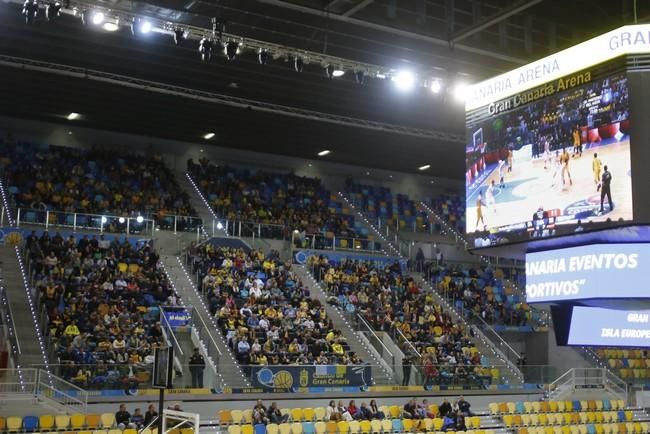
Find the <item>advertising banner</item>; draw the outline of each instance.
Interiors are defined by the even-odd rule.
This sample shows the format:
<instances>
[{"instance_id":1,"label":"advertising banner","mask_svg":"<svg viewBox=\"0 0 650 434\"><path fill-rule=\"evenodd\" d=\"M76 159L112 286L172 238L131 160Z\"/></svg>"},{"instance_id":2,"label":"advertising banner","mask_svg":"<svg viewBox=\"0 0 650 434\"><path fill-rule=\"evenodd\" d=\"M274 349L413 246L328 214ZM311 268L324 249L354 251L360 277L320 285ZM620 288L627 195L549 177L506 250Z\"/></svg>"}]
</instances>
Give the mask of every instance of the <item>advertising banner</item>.
<instances>
[{"instance_id":1,"label":"advertising banner","mask_svg":"<svg viewBox=\"0 0 650 434\"><path fill-rule=\"evenodd\" d=\"M573 310L567 344L570 345L603 346L650 347L650 310L641 310L633 311L591 307L575 306Z\"/></svg>"},{"instance_id":2,"label":"advertising banner","mask_svg":"<svg viewBox=\"0 0 650 434\"><path fill-rule=\"evenodd\" d=\"M371 384L371 366L355 365L350 366L346 365L310 365L308 366L260 366L251 368L252 387L261 388L266 391L283 390L295 391L299 388L325 386L329 387L344 386L365 387Z\"/></svg>"},{"instance_id":3,"label":"advertising banner","mask_svg":"<svg viewBox=\"0 0 650 434\"><path fill-rule=\"evenodd\" d=\"M650 270L650 244L602 244L582 246L548 251L530 253L526 254L526 294L527 302L532 303L604 298L649 298L650 294L647 290L647 270Z\"/></svg>"},{"instance_id":4,"label":"advertising banner","mask_svg":"<svg viewBox=\"0 0 650 434\"><path fill-rule=\"evenodd\" d=\"M179 327L184 327L189 324L191 319L191 315L189 311L185 309L179 310L169 310L165 309L163 312L171 328L175 329Z\"/></svg>"}]
</instances>

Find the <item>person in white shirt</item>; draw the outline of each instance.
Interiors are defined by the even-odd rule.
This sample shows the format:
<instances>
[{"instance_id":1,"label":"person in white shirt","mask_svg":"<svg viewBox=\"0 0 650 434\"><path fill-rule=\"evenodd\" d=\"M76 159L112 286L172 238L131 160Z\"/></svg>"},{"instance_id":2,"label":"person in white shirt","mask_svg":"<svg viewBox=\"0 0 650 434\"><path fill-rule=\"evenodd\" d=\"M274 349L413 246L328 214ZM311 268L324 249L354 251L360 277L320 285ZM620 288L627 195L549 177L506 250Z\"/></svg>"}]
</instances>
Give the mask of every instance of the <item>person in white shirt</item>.
<instances>
[{"instance_id":1,"label":"person in white shirt","mask_svg":"<svg viewBox=\"0 0 650 434\"><path fill-rule=\"evenodd\" d=\"M258 327L263 330L268 330L270 325L268 321L269 320L265 318L267 317L262 316L259 321Z\"/></svg>"},{"instance_id":2,"label":"person in white shirt","mask_svg":"<svg viewBox=\"0 0 650 434\"><path fill-rule=\"evenodd\" d=\"M125 290L127 286L127 282L121 276L117 278L114 285L116 290Z\"/></svg>"}]
</instances>

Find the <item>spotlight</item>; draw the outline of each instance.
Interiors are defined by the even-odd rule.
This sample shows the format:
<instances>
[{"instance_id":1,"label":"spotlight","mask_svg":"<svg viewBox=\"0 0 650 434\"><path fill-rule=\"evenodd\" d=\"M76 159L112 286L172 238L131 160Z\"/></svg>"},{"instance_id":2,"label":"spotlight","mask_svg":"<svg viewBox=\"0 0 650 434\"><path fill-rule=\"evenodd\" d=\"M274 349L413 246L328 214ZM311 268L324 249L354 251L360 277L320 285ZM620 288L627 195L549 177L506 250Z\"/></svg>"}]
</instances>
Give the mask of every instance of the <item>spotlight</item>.
<instances>
[{"instance_id":1,"label":"spotlight","mask_svg":"<svg viewBox=\"0 0 650 434\"><path fill-rule=\"evenodd\" d=\"M144 219L140 214L136 219L137 223L141 223L145 220Z\"/></svg>"},{"instance_id":2,"label":"spotlight","mask_svg":"<svg viewBox=\"0 0 650 434\"><path fill-rule=\"evenodd\" d=\"M140 34L144 35L149 33L152 29L152 25L150 21L138 19L134 19L131 25L131 30L133 35L136 36Z\"/></svg>"},{"instance_id":3,"label":"spotlight","mask_svg":"<svg viewBox=\"0 0 650 434\"><path fill-rule=\"evenodd\" d=\"M224 227L222 223L221 222L217 222L217 225L216 226L218 230L222 230Z\"/></svg>"},{"instance_id":4,"label":"spotlight","mask_svg":"<svg viewBox=\"0 0 650 434\"><path fill-rule=\"evenodd\" d=\"M296 72L302 72L304 67L304 59L301 57L296 56L294 60L294 68Z\"/></svg>"},{"instance_id":5,"label":"spotlight","mask_svg":"<svg viewBox=\"0 0 650 434\"><path fill-rule=\"evenodd\" d=\"M120 224L124 224L125 222L125 218L123 217L119 217L118 221Z\"/></svg>"},{"instance_id":6,"label":"spotlight","mask_svg":"<svg viewBox=\"0 0 650 434\"><path fill-rule=\"evenodd\" d=\"M203 37L200 42L199 45L199 53L201 53L201 57L202 61L207 62L211 60L212 51L213 47L213 41L210 40L205 37Z\"/></svg>"},{"instance_id":7,"label":"spotlight","mask_svg":"<svg viewBox=\"0 0 650 434\"><path fill-rule=\"evenodd\" d=\"M55 1L57 2L51 2L46 6L45 13L46 19L50 22L55 22L57 17L60 15L61 6L61 2Z\"/></svg>"},{"instance_id":8,"label":"spotlight","mask_svg":"<svg viewBox=\"0 0 650 434\"><path fill-rule=\"evenodd\" d=\"M175 29L174 30L174 41L175 45L180 46L187 38L189 36L188 33L181 28L177 28Z\"/></svg>"},{"instance_id":9,"label":"spotlight","mask_svg":"<svg viewBox=\"0 0 650 434\"><path fill-rule=\"evenodd\" d=\"M454 97L457 101L461 102L465 101L467 97L468 89L467 85L464 83L457 83L454 89Z\"/></svg>"},{"instance_id":10,"label":"spotlight","mask_svg":"<svg viewBox=\"0 0 650 434\"><path fill-rule=\"evenodd\" d=\"M115 17L111 18L106 18L105 22L101 25L102 29L109 32L113 32L118 31L120 27L119 24L119 19L118 17Z\"/></svg>"},{"instance_id":11,"label":"spotlight","mask_svg":"<svg viewBox=\"0 0 650 434\"><path fill-rule=\"evenodd\" d=\"M258 60L261 65L266 65L268 62L270 58L270 53L265 49L260 49L258 53Z\"/></svg>"},{"instance_id":12,"label":"spotlight","mask_svg":"<svg viewBox=\"0 0 650 434\"><path fill-rule=\"evenodd\" d=\"M442 88L442 85L440 81L438 80L433 80L430 85L430 90L434 93L436 94L440 92Z\"/></svg>"},{"instance_id":13,"label":"spotlight","mask_svg":"<svg viewBox=\"0 0 650 434\"><path fill-rule=\"evenodd\" d=\"M36 0L26 0L23 6L22 13L24 15L26 24L32 24L38 12L38 4Z\"/></svg>"},{"instance_id":14,"label":"spotlight","mask_svg":"<svg viewBox=\"0 0 650 434\"><path fill-rule=\"evenodd\" d=\"M399 90L406 91L411 91L415 84L415 77L413 73L407 70L403 70L398 72L392 79Z\"/></svg>"},{"instance_id":15,"label":"spotlight","mask_svg":"<svg viewBox=\"0 0 650 434\"><path fill-rule=\"evenodd\" d=\"M82 21L85 25L89 23L91 23L95 25L100 25L104 22L105 18L105 14L102 12L98 11L90 12L84 11L82 14Z\"/></svg>"},{"instance_id":16,"label":"spotlight","mask_svg":"<svg viewBox=\"0 0 650 434\"><path fill-rule=\"evenodd\" d=\"M102 224L106 224L108 220L106 216L101 216L101 222Z\"/></svg>"},{"instance_id":17,"label":"spotlight","mask_svg":"<svg viewBox=\"0 0 650 434\"><path fill-rule=\"evenodd\" d=\"M359 84L363 84L365 80L366 74L367 73L363 70L360 70L355 72L355 81Z\"/></svg>"},{"instance_id":18,"label":"spotlight","mask_svg":"<svg viewBox=\"0 0 650 434\"><path fill-rule=\"evenodd\" d=\"M331 79L332 78L335 76L335 71L337 71L336 67L334 65L330 64L325 67L326 76Z\"/></svg>"},{"instance_id":19,"label":"spotlight","mask_svg":"<svg viewBox=\"0 0 650 434\"><path fill-rule=\"evenodd\" d=\"M235 41L230 41L225 44L224 51L228 60L234 60L239 50L239 43Z\"/></svg>"}]
</instances>

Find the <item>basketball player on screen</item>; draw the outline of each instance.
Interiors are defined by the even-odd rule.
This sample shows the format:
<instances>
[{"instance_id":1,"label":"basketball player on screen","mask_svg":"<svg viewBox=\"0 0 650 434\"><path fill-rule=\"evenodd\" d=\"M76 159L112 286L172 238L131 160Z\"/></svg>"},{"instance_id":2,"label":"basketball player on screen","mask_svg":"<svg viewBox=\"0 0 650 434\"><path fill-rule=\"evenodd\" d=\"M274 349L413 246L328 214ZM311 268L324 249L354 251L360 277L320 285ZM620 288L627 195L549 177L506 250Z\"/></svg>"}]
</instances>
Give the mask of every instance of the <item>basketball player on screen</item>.
<instances>
[{"instance_id":1,"label":"basketball player on screen","mask_svg":"<svg viewBox=\"0 0 650 434\"><path fill-rule=\"evenodd\" d=\"M572 134L574 149L574 157L578 156L579 157L583 156L582 155L582 150L581 137L579 124L575 126L577 127L573 130Z\"/></svg>"},{"instance_id":2,"label":"basketball player on screen","mask_svg":"<svg viewBox=\"0 0 650 434\"><path fill-rule=\"evenodd\" d=\"M551 162L550 165L552 169L552 178L551 187L554 187L556 184L556 178L557 180L558 189L561 189L562 184L559 180L561 175L562 170L561 165L561 156L559 155L559 151L556 151L555 156L551 156L550 159Z\"/></svg>"},{"instance_id":3,"label":"basketball player on screen","mask_svg":"<svg viewBox=\"0 0 650 434\"><path fill-rule=\"evenodd\" d=\"M513 158L513 151L509 147L507 156L508 168L508 172L510 173L512 172Z\"/></svg>"},{"instance_id":4,"label":"basketball player on screen","mask_svg":"<svg viewBox=\"0 0 650 434\"><path fill-rule=\"evenodd\" d=\"M601 176L602 164L601 160L598 158L598 154L594 152L594 158L592 161L592 169L594 177L595 184L599 184L601 180Z\"/></svg>"},{"instance_id":5,"label":"basketball player on screen","mask_svg":"<svg viewBox=\"0 0 650 434\"><path fill-rule=\"evenodd\" d=\"M494 213L496 213L495 198L496 185L494 180L492 180L486 191L486 207L490 208L491 207L492 208Z\"/></svg>"},{"instance_id":6,"label":"basketball player on screen","mask_svg":"<svg viewBox=\"0 0 650 434\"><path fill-rule=\"evenodd\" d=\"M476 229L477 231L479 228L479 223L480 221L485 229L486 225L482 212L482 207L485 206L482 200L482 195L479 191L479 194L476 203L477 216Z\"/></svg>"},{"instance_id":7,"label":"basketball player on screen","mask_svg":"<svg viewBox=\"0 0 650 434\"><path fill-rule=\"evenodd\" d=\"M505 186L504 178L505 176L505 166L506 164L504 160L499 161L498 171L500 179L499 189L500 188L502 189L506 187Z\"/></svg>"},{"instance_id":8,"label":"basketball player on screen","mask_svg":"<svg viewBox=\"0 0 650 434\"><path fill-rule=\"evenodd\" d=\"M572 185L572 181L569 169L570 156L565 147L562 154L560 157L560 161L562 165L562 184L564 185L566 184L565 179L565 173L568 177L568 178L570 185Z\"/></svg>"},{"instance_id":9,"label":"basketball player on screen","mask_svg":"<svg viewBox=\"0 0 650 434\"><path fill-rule=\"evenodd\" d=\"M601 182L598 187L600 190L601 195L600 206L600 214L604 214L604 209L603 207L604 203L604 199L606 196L608 201L610 212L614 210L614 205L612 201L610 184L611 186L612 174L608 171L608 167L606 164L604 167L604 171L601 178Z\"/></svg>"},{"instance_id":10,"label":"basketball player on screen","mask_svg":"<svg viewBox=\"0 0 650 434\"><path fill-rule=\"evenodd\" d=\"M544 141L544 169L551 168L552 168L553 162L550 150L550 142L548 136ZM549 160L551 164L547 164L549 163Z\"/></svg>"}]
</instances>

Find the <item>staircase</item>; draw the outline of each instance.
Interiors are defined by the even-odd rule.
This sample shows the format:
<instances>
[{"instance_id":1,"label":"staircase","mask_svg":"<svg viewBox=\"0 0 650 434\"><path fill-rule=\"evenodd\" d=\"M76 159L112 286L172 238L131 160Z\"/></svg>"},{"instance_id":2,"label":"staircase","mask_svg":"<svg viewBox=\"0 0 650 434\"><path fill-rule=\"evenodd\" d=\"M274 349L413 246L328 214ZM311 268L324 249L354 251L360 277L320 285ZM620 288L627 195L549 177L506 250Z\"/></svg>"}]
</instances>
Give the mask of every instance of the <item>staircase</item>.
<instances>
[{"instance_id":1,"label":"staircase","mask_svg":"<svg viewBox=\"0 0 650 434\"><path fill-rule=\"evenodd\" d=\"M210 236L221 236L219 237L229 236L226 230L225 226L219 224L219 219L208 203L207 199L199 189L198 185L195 184L189 173L177 173L176 177L180 184L189 195L191 205L197 212L203 223L203 234L205 237Z\"/></svg>"},{"instance_id":2,"label":"staircase","mask_svg":"<svg viewBox=\"0 0 650 434\"><path fill-rule=\"evenodd\" d=\"M42 338L38 325L36 307L33 307L33 299L27 291L26 284L23 278L23 263L18 257L19 250L13 246L3 245L0 249L0 262L2 262L2 276L4 280L4 286L11 310L14 316L15 333L20 349L19 362L22 368L41 367L47 364L47 361Z\"/></svg>"},{"instance_id":3,"label":"staircase","mask_svg":"<svg viewBox=\"0 0 650 434\"><path fill-rule=\"evenodd\" d=\"M450 315L454 322L461 322L467 330L472 329L474 336L474 342L480 353L488 357L491 365L500 367L502 379L505 383L512 384L522 384L524 376L515 363L511 362L512 357L508 357L504 351L511 351L507 349L507 343L502 340L505 345L497 346L492 340L488 339L481 329L468 323L432 286L420 273L410 273L409 276L413 278L417 285L421 287L427 293L431 293L437 303L441 305Z\"/></svg>"},{"instance_id":4,"label":"staircase","mask_svg":"<svg viewBox=\"0 0 650 434\"><path fill-rule=\"evenodd\" d=\"M193 326L196 330L202 343L205 347L207 354L218 367L218 371L222 378L225 385L234 388L242 388L250 386L218 328L216 322L208 310L207 305L184 266L180 257L165 255L161 257L161 263L170 281L185 305L192 308L193 314Z\"/></svg>"},{"instance_id":5,"label":"staircase","mask_svg":"<svg viewBox=\"0 0 650 434\"><path fill-rule=\"evenodd\" d=\"M293 270L302 282L310 289L311 297L316 300L319 300L326 310L328 318L332 320L335 328L341 331L352 351L356 353L364 362L372 364L372 373L374 384L395 384L397 380L390 364L385 361L370 344L365 336L360 332L356 332L350 322L345 318L343 313L337 308L327 303L327 295L321 286L314 278L305 266L297 264L293 266Z\"/></svg>"}]
</instances>

